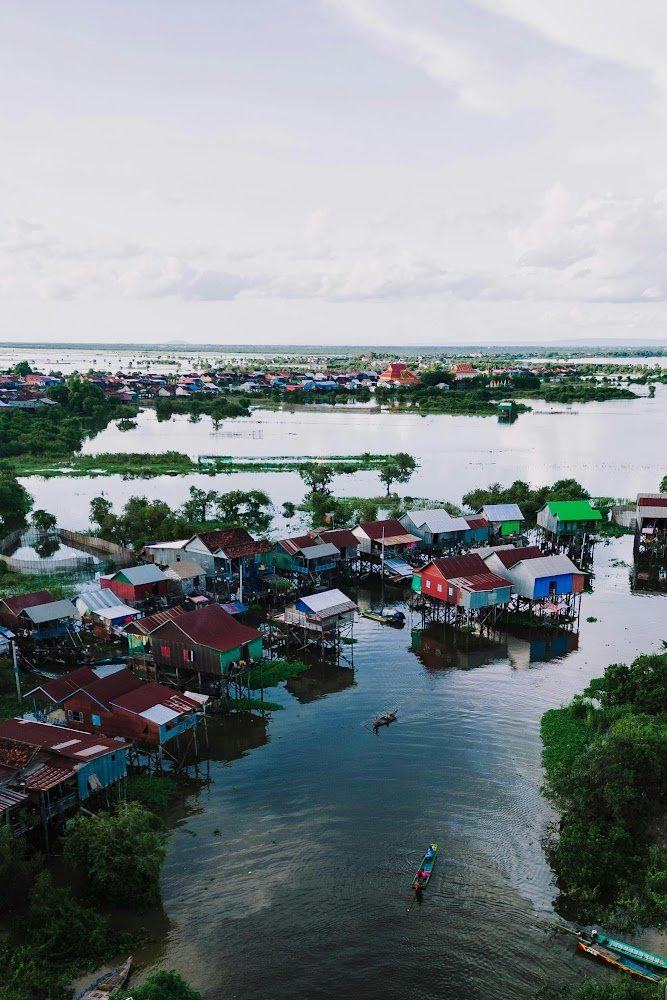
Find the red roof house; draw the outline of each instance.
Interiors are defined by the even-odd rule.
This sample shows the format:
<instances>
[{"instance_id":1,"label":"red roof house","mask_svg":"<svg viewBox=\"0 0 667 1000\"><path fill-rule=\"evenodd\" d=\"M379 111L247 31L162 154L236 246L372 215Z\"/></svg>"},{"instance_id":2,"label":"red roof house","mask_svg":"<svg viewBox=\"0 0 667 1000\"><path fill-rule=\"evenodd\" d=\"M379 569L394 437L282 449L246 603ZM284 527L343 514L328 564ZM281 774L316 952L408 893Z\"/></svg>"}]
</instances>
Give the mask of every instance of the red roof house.
<instances>
[{"instance_id":1,"label":"red roof house","mask_svg":"<svg viewBox=\"0 0 667 1000\"><path fill-rule=\"evenodd\" d=\"M511 585L510 581L490 571L478 553L432 560L426 567L415 571L412 588L433 600L468 609L477 609L509 602L511 595Z\"/></svg>"},{"instance_id":2,"label":"red roof house","mask_svg":"<svg viewBox=\"0 0 667 1000\"><path fill-rule=\"evenodd\" d=\"M154 631L151 638L152 653L155 664L163 669L175 671L178 677L180 670L219 676L234 662L258 660L262 654L262 636L260 632L239 622L218 604L212 604L186 613L164 624Z\"/></svg>"},{"instance_id":3,"label":"red roof house","mask_svg":"<svg viewBox=\"0 0 667 1000\"><path fill-rule=\"evenodd\" d=\"M378 383L390 383L409 386L418 384L420 377L410 370L404 362L392 362L378 377Z\"/></svg>"}]
</instances>

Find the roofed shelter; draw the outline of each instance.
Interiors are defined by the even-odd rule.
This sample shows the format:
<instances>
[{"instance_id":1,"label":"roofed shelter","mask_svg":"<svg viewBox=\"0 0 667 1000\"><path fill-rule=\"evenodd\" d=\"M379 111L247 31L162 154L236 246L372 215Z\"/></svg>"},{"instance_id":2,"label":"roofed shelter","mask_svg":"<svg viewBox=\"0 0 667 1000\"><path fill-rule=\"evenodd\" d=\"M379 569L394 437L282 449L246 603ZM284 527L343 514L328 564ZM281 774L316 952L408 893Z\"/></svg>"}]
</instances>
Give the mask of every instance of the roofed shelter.
<instances>
[{"instance_id":1,"label":"roofed shelter","mask_svg":"<svg viewBox=\"0 0 667 1000\"><path fill-rule=\"evenodd\" d=\"M379 556L383 554L402 552L412 547L421 540L419 536L407 530L398 519L386 519L377 521L361 523L352 530L359 543L360 554Z\"/></svg>"},{"instance_id":2,"label":"roofed shelter","mask_svg":"<svg viewBox=\"0 0 667 1000\"><path fill-rule=\"evenodd\" d=\"M547 533L556 537L579 535L594 532L598 523L602 522L602 513L592 506L588 499L569 501L548 501L537 513L537 524Z\"/></svg>"},{"instance_id":3,"label":"roofed shelter","mask_svg":"<svg viewBox=\"0 0 667 1000\"><path fill-rule=\"evenodd\" d=\"M525 519L519 506L514 503L504 503L500 504L485 504L476 513L486 520L490 527L490 534L497 537L519 536Z\"/></svg>"},{"instance_id":4,"label":"roofed shelter","mask_svg":"<svg viewBox=\"0 0 667 1000\"><path fill-rule=\"evenodd\" d=\"M156 628L151 635L151 649L156 668L173 671L179 676L181 671L220 677L233 662L259 660L262 655L262 634L255 629L241 623L218 604L212 604L180 615Z\"/></svg>"},{"instance_id":5,"label":"roofed shelter","mask_svg":"<svg viewBox=\"0 0 667 1000\"><path fill-rule=\"evenodd\" d=\"M160 599L166 596L167 592L168 580L164 573L157 566L150 564L143 564L138 566L120 569L114 573L101 577L100 582L101 589L109 589L130 606L151 599Z\"/></svg>"}]
</instances>

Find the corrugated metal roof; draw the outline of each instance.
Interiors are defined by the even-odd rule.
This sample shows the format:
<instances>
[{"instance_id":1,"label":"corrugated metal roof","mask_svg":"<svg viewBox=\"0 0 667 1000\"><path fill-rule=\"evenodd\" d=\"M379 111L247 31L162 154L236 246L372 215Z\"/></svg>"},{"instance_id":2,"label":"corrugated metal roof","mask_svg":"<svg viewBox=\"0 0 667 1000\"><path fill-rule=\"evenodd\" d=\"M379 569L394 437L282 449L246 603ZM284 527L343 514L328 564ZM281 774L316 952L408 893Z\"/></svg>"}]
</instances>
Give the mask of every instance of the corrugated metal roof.
<instances>
[{"instance_id":1,"label":"corrugated metal roof","mask_svg":"<svg viewBox=\"0 0 667 1000\"><path fill-rule=\"evenodd\" d=\"M55 704L59 702L81 688L98 680L98 676L91 667L82 667L76 670L57 678L46 681L25 693L25 698L40 691Z\"/></svg>"},{"instance_id":2,"label":"corrugated metal roof","mask_svg":"<svg viewBox=\"0 0 667 1000\"><path fill-rule=\"evenodd\" d=\"M124 668L106 676L97 678L93 683L87 684L81 688L86 695L106 707L123 695L143 686L143 682L129 669Z\"/></svg>"},{"instance_id":3,"label":"corrugated metal roof","mask_svg":"<svg viewBox=\"0 0 667 1000\"><path fill-rule=\"evenodd\" d=\"M667 507L667 494L644 494L637 497L637 506L640 507L646 506L659 507L663 508Z\"/></svg>"},{"instance_id":4,"label":"corrugated metal roof","mask_svg":"<svg viewBox=\"0 0 667 1000\"><path fill-rule=\"evenodd\" d=\"M182 539L184 540L151 543L144 546L147 549L182 549L189 539Z\"/></svg>"},{"instance_id":5,"label":"corrugated metal roof","mask_svg":"<svg viewBox=\"0 0 667 1000\"><path fill-rule=\"evenodd\" d=\"M420 573L432 565L447 579L457 576L471 575L488 572L486 565L480 556L476 553L459 556L444 557L432 560L427 566L415 571Z\"/></svg>"},{"instance_id":6,"label":"corrugated metal roof","mask_svg":"<svg viewBox=\"0 0 667 1000\"><path fill-rule=\"evenodd\" d=\"M162 571L156 566L152 564L146 564L140 566L125 568L112 575L114 579L121 575L133 586L146 584L163 581L167 579Z\"/></svg>"},{"instance_id":7,"label":"corrugated metal roof","mask_svg":"<svg viewBox=\"0 0 667 1000\"><path fill-rule=\"evenodd\" d=\"M158 704L139 713L140 717L160 725L164 725L180 717L180 713L169 708L161 704Z\"/></svg>"},{"instance_id":8,"label":"corrugated metal roof","mask_svg":"<svg viewBox=\"0 0 667 1000\"><path fill-rule=\"evenodd\" d=\"M34 624L40 624L68 617L74 617L75 609L71 601L67 600L60 600L25 608L22 613L26 615Z\"/></svg>"},{"instance_id":9,"label":"corrugated metal roof","mask_svg":"<svg viewBox=\"0 0 667 1000\"><path fill-rule=\"evenodd\" d=\"M494 522L524 520L524 517L518 505L514 503L502 503L500 504L487 504L482 506L477 513L483 513L489 521Z\"/></svg>"},{"instance_id":10,"label":"corrugated metal roof","mask_svg":"<svg viewBox=\"0 0 667 1000\"><path fill-rule=\"evenodd\" d=\"M510 568L523 560L539 559L543 557L543 552L536 546L512 547L504 547L497 550L493 550L505 568ZM488 555L483 558L488 558Z\"/></svg>"},{"instance_id":11,"label":"corrugated metal roof","mask_svg":"<svg viewBox=\"0 0 667 1000\"><path fill-rule=\"evenodd\" d=\"M176 562L168 564L164 571L167 576L173 575L180 580L194 579L204 575L204 571L201 565L192 560L181 560Z\"/></svg>"},{"instance_id":12,"label":"corrugated metal roof","mask_svg":"<svg viewBox=\"0 0 667 1000\"><path fill-rule=\"evenodd\" d=\"M324 543L320 544L315 544L302 550L302 555L305 560L309 561L313 559L322 558L329 556L335 557L340 555L339 551L335 545L328 543Z\"/></svg>"},{"instance_id":13,"label":"corrugated metal roof","mask_svg":"<svg viewBox=\"0 0 667 1000\"><path fill-rule=\"evenodd\" d=\"M272 544L266 540L255 540L245 528L235 528L223 530L199 533L196 537L204 543L211 553L220 551L228 558L237 558L265 552L272 550Z\"/></svg>"},{"instance_id":14,"label":"corrugated metal roof","mask_svg":"<svg viewBox=\"0 0 667 1000\"><path fill-rule=\"evenodd\" d=\"M138 614L137 609L123 604L120 604L109 607L98 608L95 613L98 617L107 620L112 621L127 617L135 618Z\"/></svg>"},{"instance_id":15,"label":"corrugated metal roof","mask_svg":"<svg viewBox=\"0 0 667 1000\"><path fill-rule=\"evenodd\" d=\"M104 608L122 605L122 600L110 589L99 589L82 592L78 595L76 600L82 602L89 610L94 611Z\"/></svg>"},{"instance_id":16,"label":"corrugated metal roof","mask_svg":"<svg viewBox=\"0 0 667 1000\"><path fill-rule=\"evenodd\" d=\"M76 759L77 754L73 751L96 745L100 748L95 756L99 756L124 749L124 744L108 739L91 736L85 733L63 727L30 720L14 719L0 721L0 740L4 743L13 742L21 749L45 748L65 758Z\"/></svg>"},{"instance_id":17,"label":"corrugated metal roof","mask_svg":"<svg viewBox=\"0 0 667 1000\"><path fill-rule=\"evenodd\" d=\"M482 592L511 587L511 581L503 578L487 570L486 573L474 574L467 576L449 578L448 582L458 587L469 591Z\"/></svg>"},{"instance_id":18,"label":"corrugated metal roof","mask_svg":"<svg viewBox=\"0 0 667 1000\"><path fill-rule=\"evenodd\" d=\"M152 615L136 620L126 627L125 631L128 631L134 634L150 635L156 629L163 625L167 622L187 613L186 609L179 606L175 606L164 611L158 612Z\"/></svg>"},{"instance_id":19,"label":"corrugated metal roof","mask_svg":"<svg viewBox=\"0 0 667 1000\"><path fill-rule=\"evenodd\" d=\"M371 522L363 522L359 524L359 528L372 540L381 542L384 536L386 545L392 539L401 538L405 537L415 541L420 541L420 539L406 533L404 526L396 519L387 519Z\"/></svg>"},{"instance_id":20,"label":"corrugated metal roof","mask_svg":"<svg viewBox=\"0 0 667 1000\"><path fill-rule=\"evenodd\" d=\"M6 787L0 787L0 811L6 811L20 805L27 800L28 797L22 793Z\"/></svg>"},{"instance_id":21,"label":"corrugated metal roof","mask_svg":"<svg viewBox=\"0 0 667 1000\"><path fill-rule=\"evenodd\" d=\"M562 575L577 574L582 575L583 571L578 568L565 554L556 554L548 556L544 556L528 559L521 570L526 573L533 579Z\"/></svg>"},{"instance_id":22,"label":"corrugated metal roof","mask_svg":"<svg viewBox=\"0 0 667 1000\"><path fill-rule=\"evenodd\" d=\"M17 616L22 610L50 602L55 600L52 594L47 590L41 590L41 591L3 598L0 603L3 603L13 615Z\"/></svg>"},{"instance_id":23,"label":"corrugated metal roof","mask_svg":"<svg viewBox=\"0 0 667 1000\"><path fill-rule=\"evenodd\" d=\"M50 764L42 764L27 773L22 774L19 779L14 779L23 787L37 791L46 791L57 786L72 776L75 770L75 766L71 766L56 767Z\"/></svg>"},{"instance_id":24,"label":"corrugated metal roof","mask_svg":"<svg viewBox=\"0 0 667 1000\"><path fill-rule=\"evenodd\" d=\"M546 505L552 515L563 521L598 521L602 520L602 516L599 510L592 508L588 500L576 500L574 501L549 501Z\"/></svg>"},{"instance_id":25,"label":"corrugated metal roof","mask_svg":"<svg viewBox=\"0 0 667 1000\"><path fill-rule=\"evenodd\" d=\"M149 682L128 691L111 700L113 704L128 711L138 714L142 714L147 710L159 705L165 706L178 715L192 711L198 706L185 696L174 690L156 682Z\"/></svg>"},{"instance_id":26,"label":"corrugated metal roof","mask_svg":"<svg viewBox=\"0 0 667 1000\"><path fill-rule=\"evenodd\" d=\"M359 541L350 529L332 529L325 531L319 531L318 536L322 541L335 545L338 549L352 547L358 547Z\"/></svg>"},{"instance_id":27,"label":"corrugated metal roof","mask_svg":"<svg viewBox=\"0 0 667 1000\"><path fill-rule=\"evenodd\" d=\"M333 614L342 612L337 611L341 607L349 611L356 610L357 606L351 599L338 589L332 589L327 591L299 598L299 602L304 604L311 612L318 614L329 612Z\"/></svg>"},{"instance_id":28,"label":"corrugated metal roof","mask_svg":"<svg viewBox=\"0 0 667 1000\"><path fill-rule=\"evenodd\" d=\"M239 622L217 603L186 613L162 626L159 639L169 641L183 642L188 639L195 644L225 652L260 638L262 633Z\"/></svg>"},{"instance_id":29,"label":"corrugated metal roof","mask_svg":"<svg viewBox=\"0 0 667 1000\"><path fill-rule=\"evenodd\" d=\"M409 517L416 527L423 528L433 534L455 531L466 531L469 527L467 520L462 517L454 517L442 507L435 509L420 509L408 510L404 516Z\"/></svg>"}]
</instances>

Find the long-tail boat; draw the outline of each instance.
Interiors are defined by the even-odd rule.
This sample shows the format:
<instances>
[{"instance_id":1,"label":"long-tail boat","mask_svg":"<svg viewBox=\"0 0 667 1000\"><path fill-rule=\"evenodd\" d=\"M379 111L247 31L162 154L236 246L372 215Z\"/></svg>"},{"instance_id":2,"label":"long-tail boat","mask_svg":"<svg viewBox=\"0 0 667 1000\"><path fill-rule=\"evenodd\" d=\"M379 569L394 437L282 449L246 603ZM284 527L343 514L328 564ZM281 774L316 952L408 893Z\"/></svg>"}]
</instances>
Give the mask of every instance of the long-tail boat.
<instances>
[{"instance_id":1,"label":"long-tail boat","mask_svg":"<svg viewBox=\"0 0 667 1000\"><path fill-rule=\"evenodd\" d=\"M589 935L592 943L596 942L615 952L625 955L645 965L649 965L662 970L667 975L667 959L625 942L610 937L604 934L598 932L595 936Z\"/></svg>"},{"instance_id":2,"label":"long-tail boat","mask_svg":"<svg viewBox=\"0 0 667 1000\"><path fill-rule=\"evenodd\" d=\"M419 892L425 889L430 879L431 875L437 856L438 847L437 843L432 843L426 853L412 883L412 888Z\"/></svg>"},{"instance_id":3,"label":"long-tail boat","mask_svg":"<svg viewBox=\"0 0 667 1000\"><path fill-rule=\"evenodd\" d=\"M359 612L361 616L377 622L397 628L403 628L405 625L405 616L403 612L399 611L388 613L381 611L363 610Z\"/></svg>"},{"instance_id":4,"label":"long-tail boat","mask_svg":"<svg viewBox=\"0 0 667 1000\"><path fill-rule=\"evenodd\" d=\"M110 1000L114 993L124 985L130 973L132 962L132 956L130 956L124 964L113 969L99 978L74 997L74 1000Z\"/></svg>"},{"instance_id":5,"label":"long-tail boat","mask_svg":"<svg viewBox=\"0 0 667 1000\"><path fill-rule=\"evenodd\" d=\"M577 943L579 949L620 970L625 971L639 978L658 983L663 981L663 977L656 972L623 955L617 953L598 944L580 938Z\"/></svg>"}]
</instances>

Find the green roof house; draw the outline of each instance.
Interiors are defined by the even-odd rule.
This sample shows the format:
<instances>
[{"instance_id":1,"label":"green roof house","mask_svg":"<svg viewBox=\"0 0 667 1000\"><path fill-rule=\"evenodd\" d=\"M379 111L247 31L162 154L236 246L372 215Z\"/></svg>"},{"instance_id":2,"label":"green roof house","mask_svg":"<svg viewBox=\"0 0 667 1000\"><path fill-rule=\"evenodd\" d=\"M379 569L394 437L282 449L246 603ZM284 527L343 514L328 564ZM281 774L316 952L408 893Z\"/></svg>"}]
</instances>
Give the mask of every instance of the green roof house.
<instances>
[{"instance_id":1,"label":"green roof house","mask_svg":"<svg viewBox=\"0 0 667 1000\"><path fill-rule=\"evenodd\" d=\"M588 500L577 500L573 501L548 501L537 513L537 524L550 534L561 536L583 534L595 531L598 522L602 522L602 516L599 510L593 508Z\"/></svg>"}]
</instances>

